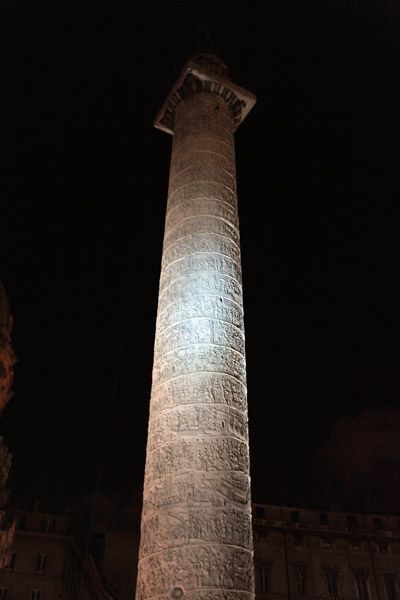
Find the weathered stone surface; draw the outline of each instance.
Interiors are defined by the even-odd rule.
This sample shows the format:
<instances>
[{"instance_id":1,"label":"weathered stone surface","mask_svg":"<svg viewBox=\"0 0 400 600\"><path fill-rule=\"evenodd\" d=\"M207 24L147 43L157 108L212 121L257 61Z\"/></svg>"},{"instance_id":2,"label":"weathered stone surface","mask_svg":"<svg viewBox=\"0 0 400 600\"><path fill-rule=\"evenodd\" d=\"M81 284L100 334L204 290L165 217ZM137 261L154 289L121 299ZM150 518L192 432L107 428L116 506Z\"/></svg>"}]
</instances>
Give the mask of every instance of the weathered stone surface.
<instances>
[{"instance_id":1,"label":"weathered stone surface","mask_svg":"<svg viewBox=\"0 0 400 600\"><path fill-rule=\"evenodd\" d=\"M160 596L170 590L165 597L171 599L171 591L177 587L199 593L202 587L209 593L213 592L208 588L215 588L215 590L226 590L226 595L230 599L230 590L247 592L254 589L254 584L252 560L252 553L246 550L227 545L213 544L205 544L169 549L144 558L139 562L138 585L136 599L141 600Z\"/></svg>"},{"instance_id":2,"label":"weathered stone surface","mask_svg":"<svg viewBox=\"0 0 400 600\"><path fill-rule=\"evenodd\" d=\"M146 484L147 493L144 499L143 510L143 520L155 514L159 514L165 509L174 508L178 509L194 507L201 508L213 507L217 508L229 506L247 510L250 502L250 480L248 474L239 471L213 472L198 472L190 470L182 473L165 475L154 481L147 479Z\"/></svg>"},{"instance_id":3,"label":"weathered stone surface","mask_svg":"<svg viewBox=\"0 0 400 600\"><path fill-rule=\"evenodd\" d=\"M235 188L236 182L234 169L228 170L215 165L215 166L194 164L193 166L180 170L170 182L169 188L171 195L182 187L192 183L195 180L199 182L210 182L222 185L233 191Z\"/></svg>"},{"instance_id":4,"label":"weathered stone surface","mask_svg":"<svg viewBox=\"0 0 400 600\"><path fill-rule=\"evenodd\" d=\"M163 252L163 266L174 262L179 259L185 258L192 254L199 253L211 252L235 259L238 263L240 260L240 253L237 244L232 240L218 234L204 234L199 235L187 236L183 239L178 240L178 243L172 244Z\"/></svg>"},{"instance_id":5,"label":"weathered stone surface","mask_svg":"<svg viewBox=\"0 0 400 600\"><path fill-rule=\"evenodd\" d=\"M201 344L194 344L183 348L179 348L170 353L169 355L161 356L154 365L153 370L153 384L154 388L172 378L189 373L204 372L211 372L229 374L235 377L244 384L246 379L244 370L245 368L245 360L243 355L237 351L230 348Z\"/></svg>"},{"instance_id":6,"label":"weathered stone surface","mask_svg":"<svg viewBox=\"0 0 400 600\"><path fill-rule=\"evenodd\" d=\"M251 527L251 516L242 510L230 508L218 508L212 507L205 509L183 507L180 511L175 508L153 516L143 521L142 526L143 533L142 537L141 554L145 557L160 551L184 546L207 543L235 545L247 549L250 543Z\"/></svg>"},{"instance_id":7,"label":"weathered stone surface","mask_svg":"<svg viewBox=\"0 0 400 600\"><path fill-rule=\"evenodd\" d=\"M236 280L240 285L241 279L241 266L236 259L213 252L200 252L185 257L172 263L167 264L161 273L160 282L160 294L162 294L165 288L169 286L174 280L195 274L199 272L214 273L228 276Z\"/></svg>"},{"instance_id":8,"label":"weathered stone surface","mask_svg":"<svg viewBox=\"0 0 400 600\"><path fill-rule=\"evenodd\" d=\"M200 215L196 214L185 218L180 221L174 226L170 223L164 239L164 252L168 251L171 245L187 236L192 237L198 235L219 235L227 238L233 243L239 245L239 233L238 228L221 216L205 215Z\"/></svg>"},{"instance_id":9,"label":"weathered stone surface","mask_svg":"<svg viewBox=\"0 0 400 600\"><path fill-rule=\"evenodd\" d=\"M153 386L152 397L150 407L150 413L151 417L159 412L178 406L193 405L201 403L218 404L225 404L241 410L246 414L247 400L247 394L245 384L241 382L233 376L221 373L200 372L198 373L186 374L167 381L157 386Z\"/></svg>"},{"instance_id":10,"label":"weathered stone surface","mask_svg":"<svg viewBox=\"0 0 400 600\"><path fill-rule=\"evenodd\" d=\"M244 355L244 333L236 326L222 321L218 319L196 318L186 318L186 319L165 329L158 333L155 346L155 353L161 357L176 349L188 346L194 344L210 344L222 346L233 349Z\"/></svg>"},{"instance_id":11,"label":"weathered stone surface","mask_svg":"<svg viewBox=\"0 0 400 600\"><path fill-rule=\"evenodd\" d=\"M177 175L187 170L191 172L194 168L201 167L206 169L210 168L211 170L217 168L225 170L229 175L231 177L235 175L235 171L234 164L232 164L232 158L221 153L219 146L211 151L202 151L197 149L189 152L184 153L180 152L178 156L175 151L175 160L173 165L171 165L170 178L170 182L173 183ZM210 173L207 171L206 175L209 180L210 178Z\"/></svg>"},{"instance_id":12,"label":"weathered stone surface","mask_svg":"<svg viewBox=\"0 0 400 600\"><path fill-rule=\"evenodd\" d=\"M249 600L255 596L249 592L240 592L229 590L228 594L226 590L217 591L219 590L210 590L208 591L199 591L189 592L186 596L187 600L227 600L229 597L229 600Z\"/></svg>"},{"instance_id":13,"label":"weathered stone surface","mask_svg":"<svg viewBox=\"0 0 400 600\"><path fill-rule=\"evenodd\" d=\"M140 554L136 600L181 598L187 600L254 600L245 356L242 290L233 133L235 115L223 84L212 84L216 94L203 82L199 93L192 74L180 96L175 91L165 122L174 123L174 133L166 223L160 281L144 490Z\"/></svg>"},{"instance_id":14,"label":"weathered stone surface","mask_svg":"<svg viewBox=\"0 0 400 600\"><path fill-rule=\"evenodd\" d=\"M180 300L189 301L190 299L205 295L209 295L230 300L238 304L242 304L242 289L240 283L228 275L216 274L206 270L205 272L191 273L183 278L172 281L160 294L159 299L159 310L163 310L173 303Z\"/></svg>"},{"instance_id":15,"label":"weathered stone surface","mask_svg":"<svg viewBox=\"0 0 400 600\"><path fill-rule=\"evenodd\" d=\"M230 127L224 127L224 124L219 124L217 120L214 117L211 109L208 114L203 112L198 119L195 113L194 118L196 121L195 125L190 124L177 128L174 133L174 138L177 139L180 145L186 142L196 142L197 140L214 139L227 141L233 137L233 132ZM190 114L188 114L188 120L190 120Z\"/></svg>"},{"instance_id":16,"label":"weathered stone surface","mask_svg":"<svg viewBox=\"0 0 400 600\"><path fill-rule=\"evenodd\" d=\"M200 404L196 406L182 406L166 411L150 421L148 435L148 447L150 451L160 445L186 438L190 439L194 437L217 436L224 433L236 436L246 441L248 440L247 425L247 419L242 412L223 405L214 405Z\"/></svg>"},{"instance_id":17,"label":"weathered stone surface","mask_svg":"<svg viewBox=\"0 0 400 600\"><path fill-rule=\"evenodd\" d=\"M181 472L190 469L202 471L240 471L248 473L249 463L247 444L241 440L230 437L212 439L210 435L202 439L197 437L192 440L180 440L175 443L163 445L149 452L146 465L147 475L153 481L164 475Z\"/></svg>"},{"instance_id":18,"label":"weathered stone surface","mask_svg":"<svg viewBox=\"0 0 400 600\"><path fill-rule=\"evenodd\" d=\"M222 200L214 197L208 198L204 196L187 200L184 193L178 199L174 207L170 207L170 209L167 213L166 222L166 231L178 223L180 224L184 223L185 219L192 218L196 218L202 216L213 216L218 217L232 224L233 226L238 227L238 222L237 207Z\"/></svg>"},{"instance_id":19,"label":"weathered stone surface","mask_svg":"<svg viewBox=\"0 0 400 600\"><path fill-rule=\"evenodd\" d=\"M210 199L225 203L237 209L237 199L235 190L218 181L210 180L206 180L198 181L194 180L189 182L185 185L175 189L170 195L167 210L167 215L179 204L189 202L192 200Z\"/></svg>"},{"instance_id":20,"label":"weathered stone surface","mask_svg":"<svg viewBox=\"0 0 400 600\"><path fill-rule=\"evenodd\" d=\"M192 140L180 141L175 138L174 145L174 156L176 160L182 159L184 157L189 154L200 153L215 153L233 162L235 161L235 151L234 147L230 142L228 143L223 139L210 135L206 137L197 136L195 147L193 144ZM209 150L211 146L213 150Z\"/></svg>"},{"instance_id":21,"label":"weathered stone surface","mask_svg":"<svg viewBox=\"0 0 400 600\"><path fill-rule=\"evenodd\" d=\"M157 321L157 329L160 334L163 329L183 320L199 317L205 317L211 319L218 319L225 322L230 323L243 330L243 311L240 305L229 299L222 296L217 296L217 303L214 295L204 295L195 296L185 301L181 299L167 305L165 309L159 313Z\"/></svg>"}]
</instances>

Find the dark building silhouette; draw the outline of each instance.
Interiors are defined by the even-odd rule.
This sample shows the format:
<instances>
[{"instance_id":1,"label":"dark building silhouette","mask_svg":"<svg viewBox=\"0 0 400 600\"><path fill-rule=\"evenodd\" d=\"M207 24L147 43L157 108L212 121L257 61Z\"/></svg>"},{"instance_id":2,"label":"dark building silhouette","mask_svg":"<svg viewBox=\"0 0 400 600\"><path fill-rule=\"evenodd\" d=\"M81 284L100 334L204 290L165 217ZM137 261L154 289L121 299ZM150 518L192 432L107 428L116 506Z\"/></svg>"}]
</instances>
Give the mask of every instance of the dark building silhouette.
<instances>
[{"instance_id":1,"label":"dark building silhouette","mask_svg":"<svg viewBox=\"0 0 400 600\"><path fill-rule=\"evenodd\" d=\"M256 596L257 600L285 598L308 598L319 599L340 598L348 600L398 600L400 591L400 520L398 516L388 515L348 513L335 511L323 511L300 508L253 504L253 528L255 559Z\"/></svg>"},{"instance_id":2,"label":"dark building silhouette","mask_svg":"<svg viewBox=\"0 0 400 600\"><path fill-rule=\"evenodd\" d=\"M89 545L87 535L83 534L86 528L75 529L69 516L30 511L17 510L13 514L16 527L9 560L0 573L0 600L119 600L117 592L104 575L100 565L104 549L104 536L92 536Z\"/></svg>"},{"instance_id":3,"label":"dark building silhouette","mask_svg":"<svg viewBox=\"0 0 400 600\"><path fill-rule=\"evenodd\" d=\"M377 514L311 509L293 506L277 506L254 503L252 508L253 526L255 582L256 600L328 600L334 598L345 600L400 600L400 515ZM135 597L135 581L130 577L137 562L138 546L137 532L127 525L125 532L118 530L114 532L111 526L107 528L104 570L116 586L121 600L130 600Z\"/></svg>"}]
</instances>

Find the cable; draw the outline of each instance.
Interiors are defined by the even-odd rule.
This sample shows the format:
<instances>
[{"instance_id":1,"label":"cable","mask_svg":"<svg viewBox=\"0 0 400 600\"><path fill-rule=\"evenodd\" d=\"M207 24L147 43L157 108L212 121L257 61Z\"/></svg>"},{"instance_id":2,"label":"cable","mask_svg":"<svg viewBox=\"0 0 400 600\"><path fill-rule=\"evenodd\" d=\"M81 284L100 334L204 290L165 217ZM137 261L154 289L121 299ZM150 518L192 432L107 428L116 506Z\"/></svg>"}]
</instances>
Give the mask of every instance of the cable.
<instances>
[{"instance_id":1,"label":"cable","mask_svg":"<svg viewBox=\"0 0 400 600\"><path fill-rule=\"evenodd\" d=\"M104 437L104 441L97 480L89 529L85 551L79 588L78 593L78 600L80 600L83 589L84 581L89 553L89 549L92 536L99 494L100 486L103 474L105 457L111 426L111 418L115 402L121 371L121 367L125 343L130 310L133 286L133 275L130 280L127 298L127 303L124 321L122 326L120 346L111 395Z\"/></svg>"}]
</instances>

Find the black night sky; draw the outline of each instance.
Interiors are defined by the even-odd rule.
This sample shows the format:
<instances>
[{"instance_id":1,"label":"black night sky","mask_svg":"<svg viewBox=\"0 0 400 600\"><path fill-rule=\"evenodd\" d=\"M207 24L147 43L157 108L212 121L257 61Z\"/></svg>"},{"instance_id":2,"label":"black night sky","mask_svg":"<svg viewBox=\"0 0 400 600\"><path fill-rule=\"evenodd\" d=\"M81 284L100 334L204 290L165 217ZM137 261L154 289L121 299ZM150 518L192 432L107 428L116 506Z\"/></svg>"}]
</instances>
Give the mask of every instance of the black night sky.
<instances>
[{"instance_id":1,"label":"black night sky","mask_svg":"<svg viewBox=\"0 0 400 600\"><path fill-rule=\"evenodd\" d=\"M171 137L153 128L153 118L180 66L195 46L198 24L208 22L217 51L241 82L255 91L259 101L236 134L238 186L241 225L253 490L254 500L272 503L320 505L332 498L315 483L317 463L338 419L387 410L398 416L400 384L398 366L398 224L400 19L397 0L278 0L239 2L224 0L212 3L161 0L104 2L57 0L3 1L3 134L5 190L1 213L1 277L8 292L15 321L13 342L18 358L14 396L0 421L0 429L14 457L9 483L15 498L56 497L68 503L75 494L94 492L106 442L100 490L111 492L139 491L143 477L159 272L167 189Z\"/></svg>"}]
</instances>

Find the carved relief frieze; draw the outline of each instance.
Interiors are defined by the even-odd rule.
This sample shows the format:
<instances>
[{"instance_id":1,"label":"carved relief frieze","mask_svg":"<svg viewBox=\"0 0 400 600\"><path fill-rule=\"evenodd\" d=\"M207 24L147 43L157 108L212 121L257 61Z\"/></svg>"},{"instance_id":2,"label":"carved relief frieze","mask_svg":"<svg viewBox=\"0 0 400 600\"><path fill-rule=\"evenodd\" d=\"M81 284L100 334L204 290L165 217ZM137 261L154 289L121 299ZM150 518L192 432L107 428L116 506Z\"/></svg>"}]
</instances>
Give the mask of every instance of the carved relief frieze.
<instances>
[{"instance_id":1,"label":"carved relief frieze","mask_svg":"<svg viewBox=\"0 0 400 600\"><path fill-rule=\"evenodd\" d=\"M138 586L136 600L142 600L163 594L165 590L180 587L186 590L204 587L214 587L227 590L228 594L231 588L236 591L254 589L254 583L251 552L230 546L199 545L194 547L179 548L169 549L150 556L141 560L138 575Z\"/></svg>"},{"instance_id":2,"label":"carved relief frieze","mask_svg":"<svg viewBox=\"0 0 400 600\"><path fill-rule=\"evenodd\" d=\"M234 208L237 207L237 197L235 191L220 183L208 180L206 181L195 181L191 182L170 194L167 207L167 215L176 206L185 203L189 203L193 200L200 199L216 200L227 204Z\"/></svg>"},{"instance_id":3,"label":"carved relief frieze","mask_svg":"<svg viewBox=\"0 0 400 600\"><path fill-rule=\"evenodd\" d=\"M235 150L230 138L227 142L227 140L219 138L213 135L205 136L197 136L197 138L183 141L175 136L173 142L173 154L174 160L179 160L189 156L192 153L214 153L225 158L233 162L235 161Z\"/></svg>"},{"instance_id":4,"label":"carved relief frieze","mask_svg":"<svg viewBox=\"0 0 400 600\"><path fill-rule=\"evenodd\" d=\"M219 126L224 126L227 131L232 135L233 134L232 121L232 117L229 104L222 102L211 93L203 96L200 100L198 94L185 94L183 102L178 103L177 112L179 118L176 124L174 135L188 127L194 127L198 124L203 124L199 131L205 131L208 125L213 130ZM218 105L218 112L214 109Z\"/></svg>"},{"instance_id":5,"label":"carved relief frieze","mask_svg":"<svg viewBox=\"0 0 400 600\"><path fill-rule=\"evenodd\" d=\"M242 304L242 286L238 281L229 276L210 272L200 272L187 275L181 279L173 281L168 286L164 286L159 298L159 310L163 310L171 304L182 299L185 302L192 298L207 295L218 295L231 300L238 304Z\"/></svg>"},{"instance_id":6,"label":"carved relief frieze","mask_svg":"<svg viewBox=\"0 0 400 600\"><path fill-rule=\"evenodd\" d=\"M239 471L233 472L206 472L184 471L186 472L163 475L156 482L147 477L146 484L146 493L143 500L143 518L146 519L150 516L159 513L165 509L171 508L198 507L196 508L230 506L245 509L250 513L250 482L248 474Z\"/></svg>"},{"instance_id":7,"label":"carved relief frieze","mask_svg":"<svg viewBox=\"0 0 400 600\"><path fill-rule=\"evenodd\" d=\"M173 156L174 156L170 171L170 181L173 182L175 177L182 171L187 170L192 173L195 167L205 168L212 167L217 167L230 174L231 177L235 175L235 166L230 157L226 157L215 149L209 147L207 151L202 151L195 149L192 144L191 150L186 153L177 153L174 148Z\"/></svg>"},{"instance_id":8,"label":"carved relief frieze","mask_svg":"<svg viewBox=\"0 0 400 600\"><path fill-rule=\"evenodd\" d=\"M205 590L201 591L197 590L198 591L189 591L184 600L249 600L253 598L253 594L249 592L240 592L229 590L229 594L224 590Z\"/></svg>"},{"instance_id":9,"label":"carved relief frieze","mask_svg":"<svg viewBox=\"0 0 400 600\"><path fill-rule=\"evenodd\" d=\"M194 217L196 219L200 216L215 216L221 218L230 223L238 229L238 216L234 206L227 204L224 200L217 197L201 197L196 200L186 201L181 195L177 195L176 201L170 208L166 217L166 235L175 225L183 223L185 219Z\"/></svg>"},{"instance_id":10,"label":"carved relief frieze","mask_svg":"<svg viewBox=\"0 0 400 600\"><path fill-rule=\"evenodd\" d=\"M169 190L172 195L177 190L194 182L203 182L203 181L216 183L224 186L233 191L236 189L236 180L235 173L219 166L199 165L193 165L193 166L179 171L171 181L170 179Z\"/></svg>"},{"instance_id":11,"label":"carved relief frieze","mask_svg":"<svg viewBox=\"0 0 400 600\"><path fill-rule=\"evenodd\" d=\"M221 591L216 589L194 590L189 590L181 588L178 586L166 594L157 595L157 600L252 600L254 596L250 593L245 591L239 592L231 590L223 590Z\"/></svg>"},{"instance_id":12,"label":"carved relief frieze","mask_svg":"<svg viewBox=\"0 0 400 600\"><path fill-rule=\"evenodd\" d=\"M241 268L240 263L229 257L214 253L197 253L178 260L165 266L161 272L160 283L160 294L175 280L182 277L189 276L201 271L215 273L228 276L234 279L241 284Z\"/></svg>"},{"instance_id":13,"label":"carved relief frieze","mask_svg":"<svg viewBox=\"0 0 400 600\"><path fill-rule=\"evenodd\" d=\"M234 226L223 217L217 218L212 216L192 215L191 217L176 223L175 227L170 226L165 234L164 241L164 253L175 242L182 240L187 236L192 236L200 234L216 234L228 238L238 245L239 243L239 235L238 228Z\"/></svg>"},{"instance_id":14,"label":"carved relief frieze","mask_svg":"<svg viewBox=\"0 0 400 600\"><path fill-rule=\"evenodd\" d=\"M148 449L152 450L162 444L180 439L209 435L214 436L225 434L235 436L245 441L248 439L247 426L247 415L224 405L202 405L180 406L158 415L154 415L149 423L148 438Z\"/></svg>"},{"instance_id":15,"label":"carved relief frieze","mask_svg":"<svg viewBox=\"0 0 400 600\"><path fill-rule=\"evenodd\" d=\"M208 114L199 115L199 119L194 123L186 122L179 126L174 133L174 137L179 145L191 140L195 146L198 140L201 140L212 136L218 140L228 141L233 139L233 131L226 123L210 122L210 118Z\"/></svg>"},{"instance_id":16,"label":"carved relief frieze","mask_svg":"<svg viewBox=\"0 0 400 600\"><path fill-rule=\"evenodd\" d=\"M202 295L193 297L185 301L180 299L175 302L168 305L165 309L160 311L157 320L157 332L160 333L166 328L186 319L191 319L201 317L212 319L218 319L224 322L230 323L241 329L243 328L243 310L240 305L220 295L206 295Z\"/></svg>"},{"instance_id":17,"label":"carved relief frieze","mask_svg":"<svg viewBox=\"0 0 400 600\"><path fill-rule=\"evenodd\" d=\"M251 514L232 508L213 508L208 509L188 508L178 510L166 511L162 515L156 514L150 518L142 521L142 533L141 554L142 558L168 548L173 548L201 543L227 544L245 548L249 547L251 536Z\"/></svg>"},{"instance_id":18,"label":"carved relief frieze","mask_svg":"<svg viewBox=\"0 0 400 600\"><path fill-rule=\"evenodd\" d=\"M195 253L204 253L211 252L227 256L232 258L239 262L240 260L240 252L238 246L231 239L219 235L202 233L198 235L187 236L183 239L178 240L175 244L172 244L164 251L162 264L162 268L175 261L189 256Z\"/></svg>"},{"instance_id":19,"label":"carved relief frieze","mask_svg":"<svg viewBox=\"0 0 400 600\"><path fill-rule=\"evenodd\" d=\"M172 444L167 444L149 452L146 466L148 478L155 480L167 474L191 469L198 471L224 471L228 470L248 472L249 462L247 443L231 437L215 438L208 437L201 439L196 439L192 441L182 440Z\"/></svg>"},{"instance_id":20,"label":"carved relief frieze","mask_svg":"<svg viewBox=\"0 0 400 600\"><path fill-rule=\"evenodd\" d=\"M230 348L216 345L198 345L194 344L183 348L178 348L166 356L162 356L153 366L153 385L155 388L159 385L172 378L186 374L200 372L212 372L229 374L237 378L244 383L246 379L245 372L245 360L243 355L239 352Z\"/></svg>"},{"instance_id":21,"label":"carved relief frieze","mask_svg":"<svg viewBox=\"0 0 400 600\"><path fill-rule=\"evenodd\" d=\"M236 350L244 355L244 332L232 324L215 319L199 318L194 318L190 319L186 319L165 329L157 335L154 352L156 362L163 356L178 348L183 348L195 344L213 344L222 346Z\"/></svg>"},{"instance_id":22,"label":"carved relief frieze","mask_svg":"<svg viewBox=\"0 0 400 600\"><path fill-rule=\"evenodd\" d=\"M150 408L150 416L156 414L160 411L172 408L181 405L192 405L197 403L220 404L225 404L241 410L247 411L247 394L245 384L241 382L236 378L227 374L204 372L179 376L171 380L165 382L153 390Z\"/></svg>"}]
</instances>

